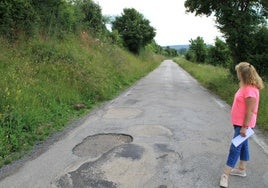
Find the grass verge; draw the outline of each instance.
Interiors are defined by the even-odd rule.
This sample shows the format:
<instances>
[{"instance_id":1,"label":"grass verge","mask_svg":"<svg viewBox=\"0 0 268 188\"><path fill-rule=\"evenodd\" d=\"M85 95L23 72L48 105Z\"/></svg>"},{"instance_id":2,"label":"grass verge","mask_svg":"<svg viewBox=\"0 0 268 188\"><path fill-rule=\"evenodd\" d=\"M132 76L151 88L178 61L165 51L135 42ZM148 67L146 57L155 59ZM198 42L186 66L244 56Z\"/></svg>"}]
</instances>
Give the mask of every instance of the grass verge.
<instances>
[{"instance_id":1,"label":"grass verge","mask_svg":"<svg viewBox=\"0 0 268 188\"><path fill-rule=\"evenodd\" d=\"M205 87L217 95L225 101L230 105L232 104L234 95L238 88L238 80L233 78L227 69L221 67L217 67L210 65L193 63L188 61L183 58L175 58L174 60L184 69L195 78ZM268 131L268 110L267 106L268 100L268 87L265 82L265 88L260 91L260 100L258 116L257 124L260 129L266 132Z\"/></svg>"},{"instance_id":2,"label":"grass verge","mask_svg":"<svg viewBox=\"0 0 268 188\"><path fill-rule=\"evenodd\" d=\"M41 141L47 138L52 132L61 130L72 119L88 113L91 108L102 102L111 99L139 79L151 71L161 63L162 57L158 56L146 50L142 52L140 56L135 56L113 45L96 40L84 32L79 36L72 35L62 40L51 40L33 39L26 41L23 40L11 45L0 37L0 88L0 167L23 156L37 141Z\"/></svg>"}]
</instances>

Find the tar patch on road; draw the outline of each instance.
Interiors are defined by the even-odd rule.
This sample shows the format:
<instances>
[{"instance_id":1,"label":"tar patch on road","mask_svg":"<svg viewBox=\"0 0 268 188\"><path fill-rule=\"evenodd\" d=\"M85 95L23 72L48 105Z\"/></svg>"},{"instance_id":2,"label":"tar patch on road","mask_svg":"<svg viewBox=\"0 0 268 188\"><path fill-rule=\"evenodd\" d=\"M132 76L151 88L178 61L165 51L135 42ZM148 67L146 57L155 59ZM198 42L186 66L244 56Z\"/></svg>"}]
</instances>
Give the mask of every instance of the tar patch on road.
<instances>
[{"instance_id":1,"label":"tar patch on road","mask_svg":"<svg viewBox=\"0 0 268 188\"><path fill-rule=\"evenodd\" d=\"M133 161L141 159L145 149L143 147L133 144L127 144L120 146L118 146L105 153L99 158L97 160L83 163L78 169L69 172L63 175L56 179L55 183L53 183L56 187L63 188L82 188L86 187L103 188L114 188L118 187L117 183L109 180L106 175L105 171L103 171L103 167L112 163L121 159L128 159L130 164L132 160Z\"/></svg>"},{"instance_id":2,"label":"tar patch on road","mask_svg":"<svg viewBox=\"0 0 268 188\"><path fill-rule=\"evenodd\" d=\"M138 160L141 159L142 155L144 152L144 148L140 146L132 144L127 144L129 145L125 145L121 147L120 151L116 153L116 157L132 158L130 159L134 160Z\"/></svg>"},{"instance_id":3,"label":"tar patch on road","mask_svg":"<svg viewBox=\"0 0 268 188\"><path fill-rule=\"evenodd\" d=\"M66 170L65 174L59 176L53 183L56 187L63 188L72 188L74 187L79 188L86 187L103 188L105 187L114 188L118 187L117 183L112 181L107 178L107 165L113 164L113 162L120 160L125 160L126 164L132 164L131 160L132 161L136 161L140 160L143 156L145 149L141 146L133 144L128 144L134 140L130 135L120 134L100 134L87 137L79 144L73 149L73 153L78 156L84 159L90 157L87 162L82 162L75 171L74 168L70 168L70 170ZM90 158L92 159L90 162Z\"/></svg>"}]
</instances>

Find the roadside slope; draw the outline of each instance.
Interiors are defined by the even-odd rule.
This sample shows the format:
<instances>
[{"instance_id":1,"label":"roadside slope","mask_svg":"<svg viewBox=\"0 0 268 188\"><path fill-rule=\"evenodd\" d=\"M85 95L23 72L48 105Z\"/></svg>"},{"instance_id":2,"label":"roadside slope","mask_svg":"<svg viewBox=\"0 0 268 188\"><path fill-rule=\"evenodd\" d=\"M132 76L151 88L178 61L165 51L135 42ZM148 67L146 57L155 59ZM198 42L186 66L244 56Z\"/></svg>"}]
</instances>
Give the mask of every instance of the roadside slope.
<instances>
[{"instance_id":1,"label":"roadside slope","mask_svg":"<svg viewBox=\"0 0 268 188\"><path fill-rule=\"evenodd\" d=\"M0 77L0 116L0 167L23 156L35 143L45 140L52 132L59 131L66 125L68 121L88 112L93 107L104 101L109 100L125 89L159 65L162 58L149 51L143 51L140 56L136 56L119 48L115 45L108 44L93 38L88 34L83 32L80 36L70 35L69 38L61 39L49 39L45 40L38 38L33 38L27 41L18 41L17 43L11 44L0 38Z\"/></svg>"}]
</instances>

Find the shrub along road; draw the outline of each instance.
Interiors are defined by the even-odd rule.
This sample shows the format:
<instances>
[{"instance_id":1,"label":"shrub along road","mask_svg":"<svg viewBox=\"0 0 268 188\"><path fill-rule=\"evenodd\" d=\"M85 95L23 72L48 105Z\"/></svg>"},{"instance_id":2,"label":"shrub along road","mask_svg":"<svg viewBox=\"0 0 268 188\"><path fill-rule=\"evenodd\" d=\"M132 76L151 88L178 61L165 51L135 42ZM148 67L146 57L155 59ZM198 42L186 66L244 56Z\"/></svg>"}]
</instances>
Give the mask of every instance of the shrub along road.
<instances>
[{"instance_id":1,"label":"shrub along road","mask_svg":"<svg viewBox=\"0 0 268 188\"><path fill-rule=\"evenodd\" d=\"M57 141L47 147L45 151L38 156L26 162L0 181L0 188L13 187L27 188L32 187L63 187L123 187L134 188L139 187L166 188L185 188L200 187L213 188L218 187L220 176L227 157L230 142L233 132L229 118L230 106L225 103L202 87L190 76L174 62L166 59L160 66L115 99L94 110L80 121ZM246 178L230 177L230 187L247 187L262 188L268 186L268 160L266 148L266 144L259 145L257 141L261 141L261 137L255 136L250 138L251 156Z\"/></svg>"}]
</instances>

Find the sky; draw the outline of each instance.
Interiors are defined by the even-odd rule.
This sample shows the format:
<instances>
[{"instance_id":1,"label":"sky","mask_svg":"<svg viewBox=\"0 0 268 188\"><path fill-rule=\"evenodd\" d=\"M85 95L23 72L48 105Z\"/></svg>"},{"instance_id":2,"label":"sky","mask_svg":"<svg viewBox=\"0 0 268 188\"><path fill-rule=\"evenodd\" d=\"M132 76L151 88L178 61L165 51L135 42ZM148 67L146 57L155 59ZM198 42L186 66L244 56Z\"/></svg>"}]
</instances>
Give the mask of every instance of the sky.
<instances>
[{"instance_id":1,"label":"sky","mask_svg":"<svg viewBox=\"0 0 268 188\"><path fill-rule=\"evenodd\" d=\"M206 44L214 44L216 36L221 37L222 35L216 27L215 21L214 17L199 16L195 16L194 13L186 13L186 10L184 6L184 0L94 0L102 9L102 14L106 16L121 16L124 8L133 8L143 15L145 19L150 20L150 25L156 29L156 35L154 39L159 45L163 46L180 45L189 44L189 40L195 39L199 36L203 38Z\"/></svg>"}]
</instances>

